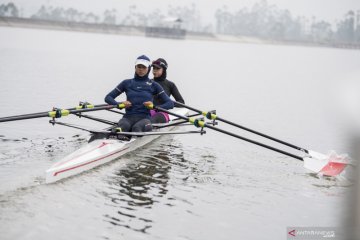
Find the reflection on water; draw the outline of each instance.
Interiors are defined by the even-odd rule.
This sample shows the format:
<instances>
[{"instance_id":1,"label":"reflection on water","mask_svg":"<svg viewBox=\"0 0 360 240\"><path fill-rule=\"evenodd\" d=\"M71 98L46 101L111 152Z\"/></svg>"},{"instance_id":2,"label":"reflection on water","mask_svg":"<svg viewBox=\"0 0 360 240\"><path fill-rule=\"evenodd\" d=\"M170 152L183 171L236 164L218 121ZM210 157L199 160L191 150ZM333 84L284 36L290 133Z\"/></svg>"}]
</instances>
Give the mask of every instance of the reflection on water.
<instances>
[{"instance_id":1,"label":"reflection on water","mask_svg":"<svg viewBox=\"0 0 360 240\"><path fill-rule=\"evenodd\" d=\"M132 161L112 173L114 174L106 179L106 189L100 193L105 196L106 201L106 205L113 210L103 215L105 221L116 227L122 227L132 231L150 234L150 229L159 224L159 221L163 221L159 215L154 215L158 210L164 208L166 213L183 209L185 214L194 215L194 206L193 199L189 199L183 196L190 195L196 196L202 184L215 183L215 157L207 152L202 150L192 151L191 146L184 146L182 142L173 139L169 142L165 137L126 157ZM194 154L184 154L186 149ZM202 189L207 192L211 192L211 189Z\"/></svg>"},{"instance_id":2,"label":"reflection on water","mask_svg":"<svg viewBox=\"0 0 360 240\"><path fill-rule=\"evenodd\" d=\"M108 190L104 193L110 204L114 206L118 210L111 215L109 214L105 215L105 220L113 225L125 227L137 231L145 233L152 225L153 220L149 218L140 216L136 212L139 210L144 211L144 209L150 210L154 204L159 202L168 192L169 173L171 169L173 161L185 161L181 145L175 145L171 143L163 143L150 146L153 146L141 152L141 156L136 156L141 161L136 161L129 164L124 168L119 169L108 181Z\"/></svg>"}]
</instances>

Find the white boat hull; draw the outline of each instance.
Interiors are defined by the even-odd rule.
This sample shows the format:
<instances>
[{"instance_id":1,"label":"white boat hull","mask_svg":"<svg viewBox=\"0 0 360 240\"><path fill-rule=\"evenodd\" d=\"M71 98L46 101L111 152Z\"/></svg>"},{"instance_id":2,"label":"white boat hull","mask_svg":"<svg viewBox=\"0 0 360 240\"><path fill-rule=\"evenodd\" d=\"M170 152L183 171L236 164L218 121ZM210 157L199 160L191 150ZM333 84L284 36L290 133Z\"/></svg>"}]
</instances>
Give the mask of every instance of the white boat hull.
<instances>
[{"instance_id":1,"label":"white boat hull","mask_svg":"<svg viewBox=\"0 0 360 240\"><path fill-rule=\"evenodd\" d=\"M63 158L46 171L46 183L52 183L65 178L78 174L109 162L123 155L147 144L159 137L159 135L151 135L153 136L134 137L129 141L123 141L115 139L97 139L89 143L83 147ZM180 108L173 111L184 116L189 112L186 109ZM169 131L175 127L163 128Z\"/></svg>"}]
</instances>

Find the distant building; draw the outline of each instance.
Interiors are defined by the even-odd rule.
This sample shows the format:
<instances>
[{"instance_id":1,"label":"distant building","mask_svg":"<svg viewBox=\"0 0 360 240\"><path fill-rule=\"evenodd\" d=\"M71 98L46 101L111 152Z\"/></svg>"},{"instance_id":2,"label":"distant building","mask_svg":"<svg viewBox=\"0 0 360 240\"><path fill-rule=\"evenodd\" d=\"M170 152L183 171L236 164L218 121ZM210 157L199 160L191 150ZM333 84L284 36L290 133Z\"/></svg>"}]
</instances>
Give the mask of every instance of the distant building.
<instances>
[{"instance_id":1,"label":"distant building","mask_svg":"<svg viewBox=\"0 0 360 240\"><path fill-rule=\"evenodd\" d=\"M179 18L169 18L171 17L163 19L159 24L156 24L159 26L147 26L145 29L145 33L147 37L172 38L173 39L185 39L186 35L186 30L185 30L181 28L182 20Z\"/></svg>"}]
</instances>

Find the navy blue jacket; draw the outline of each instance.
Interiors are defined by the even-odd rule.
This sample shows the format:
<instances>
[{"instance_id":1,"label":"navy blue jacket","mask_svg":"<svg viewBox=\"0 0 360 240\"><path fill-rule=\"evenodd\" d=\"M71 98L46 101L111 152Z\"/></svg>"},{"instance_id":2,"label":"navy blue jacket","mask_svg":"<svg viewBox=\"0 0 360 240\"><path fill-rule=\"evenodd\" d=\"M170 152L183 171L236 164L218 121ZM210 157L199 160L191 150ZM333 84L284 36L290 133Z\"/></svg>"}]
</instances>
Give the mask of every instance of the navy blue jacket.
<instances>
[{"instance_id":1,"label":"navy blue jacket","mask_svg":"<svg viewBox=\"0 0 360 240\"><path fill-rule=\"evenodd\" d=\"M145 102L150 101L152 102L155 96L161 99L163 103L156 106L166 109L170 109L174 107L173 103L160 85L147 77L140 77L136 76L132 79L128 79L123 81L113 90L105 97L105 102L111 105L115 105L120 104L114 99L124 92L125 92L127 97L127 101L130 101L133 105L129 108L125 108L126 114L124 115L144 115L144 117L150 117L150 110L146 108L143 104Z\"/></svg>"}]
</instances>

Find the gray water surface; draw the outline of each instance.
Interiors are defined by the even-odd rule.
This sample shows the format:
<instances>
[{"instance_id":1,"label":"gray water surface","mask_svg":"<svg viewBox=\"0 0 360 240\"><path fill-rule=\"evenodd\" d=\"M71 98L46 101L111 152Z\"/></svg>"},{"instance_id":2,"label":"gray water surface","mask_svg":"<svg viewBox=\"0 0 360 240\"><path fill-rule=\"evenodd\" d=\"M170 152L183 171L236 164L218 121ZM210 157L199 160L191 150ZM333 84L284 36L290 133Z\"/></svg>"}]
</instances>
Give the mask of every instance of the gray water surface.
<instances>
[{"instance_id":1,"label":"gray water surface","mask_svg":"<svg viewBox=\"0 0 360 240\"><path fill-rule=\"evenodd\" d=\"M209 130L205 135L186 135L166 136L113 162L72 178L53 184L45 185L45 170L61 158L87 143L88 133L49 124L46 118L0 124L0 225L1 239L237 239L285 239L287 226L340 227L346 216L344 206L351 187L338 179L318 177L304 169L302 162ZM169 62L168 77L176 83L188 104L204 110L216 109L218 114L240 124L310 149L325 153L333 148L340 153L351 152L347 121L336 116L343 114L335 104L334 89L359 75L360 56L358 51L321 48L188 40L184 41L86 33L0 27L0 117L27 113L47 111L54 107L73 107L80 101L89 101L96 104L103 103L103 97L122 80L133 76L134 60L138 55L147 54L153 59L163 57ZM70 116L60 120L100 129L106 125ZM282 146L220 123L220 127L277 147ZM116 121L120 116L109 113L92 114ZM286 148L282 148L294 153L302 154ZM184 127L190 131L195 127Z\"/></svg>"}]
</instances>

